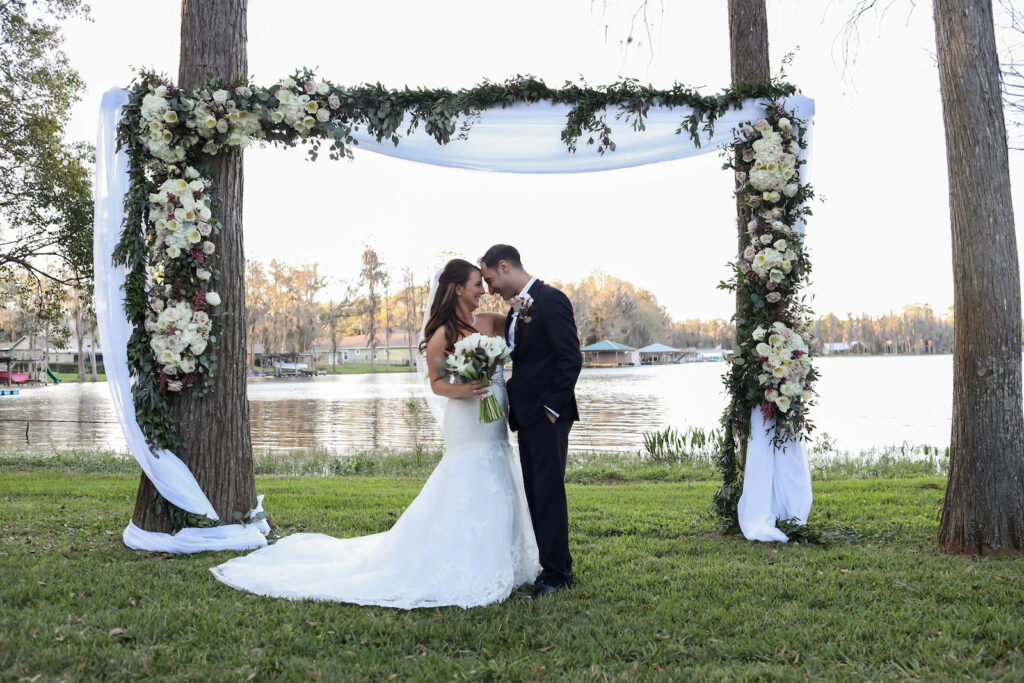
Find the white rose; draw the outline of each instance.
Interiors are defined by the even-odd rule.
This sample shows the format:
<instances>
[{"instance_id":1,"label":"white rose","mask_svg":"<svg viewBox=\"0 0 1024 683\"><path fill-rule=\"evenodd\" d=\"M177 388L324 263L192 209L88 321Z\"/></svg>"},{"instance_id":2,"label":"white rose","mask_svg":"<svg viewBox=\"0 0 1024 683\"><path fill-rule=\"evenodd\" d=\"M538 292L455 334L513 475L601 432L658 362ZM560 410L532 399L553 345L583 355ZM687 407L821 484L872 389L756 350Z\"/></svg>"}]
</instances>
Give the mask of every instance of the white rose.
<instances>
[{"instance_id":1,"label":"white rose","mask_svg":"<svg viewBox=\"0 0 1024 683\"><path fill-rule=\"evenodd\" d=\"M213 101L219 104L224 104L228 100L229 96L228 90L220 89L213 92L212 97Z\"/></svg>"},{"instance_id":2,"label":"white rose","mask_svg":"<svg viewBox=\"0 0 1024 683\"><path fill-rule=\"evenodd\" d=\"M200 220L205 222L210 220L212 214L209 208L202 204L199 208L198 215Z\"/></svg>"},{"instance_id":3,"label":"white rose","mask_svg":"<svg viewBox=\"0 0 1024 683\"><path fill-rule=\"evenodd\" d=\"M194 372L196 368L196 364L194 360L190 358L182 358L180 363L180 367L183 372L188 373Z\"/></svg>"},{"instance_id":4,"label":"white rose","mask_svg":"<svg viewBox=\"0 0 1024 683\"><path fill-rule=\"evenodd\" d=\"M340 108L340 100L337 95L332 94L328 98L328 106L332 109L336 109Z\"/></svg>"},{"instance_id":5,"label":"white rose","mask_svg":"<svg viewBox=\"0 0 1024 683\"><path fill-rule=\"evenodd\" d=\"M193 340L189 348L192 353L197 356L201 355L206 348L207 344L206 339L200 337Z\"/></svg>"},{"instance_id":6,"label":"white rose","mask_svg":"<svg viewBox=\"0 0 1024 683\"><path fill-rule=\"evenodd\" d=\"M771 351L771 347L763 342L757 344L755 349L759 357L768 357Z\"/></svg>"},{"instance_id":7,"label":"white rose","mask_svg":"<svg viewBox=\"0 0 1024 683\"><path fill-rule=\"evenodd\" d=\"M764 386L768 384L770 380L770 376L768 374L762 373L757 378L759 385Z\"/></svg>"},{"instance_id":8,"label":"white rose","mask_svg":"<svg viewBox=\"0 0 1024 683\"><path fill-rule=\"evenodd\" d=\"M155 88L154 93L157 97L162 98L166 98L166 86L160 85Z\"/></svg>"},{"instance_id":9,"label":"white rose","mask_svg":"<svg viewBox=\"0 0 1024 683\"><path fill-rule=\"evenodd\" d=\"M166 386L168 390L174 392L178 392L182 391L183 387L183 383L177 380L173 380L168 382Z\"/></svg>"},{"instance_id":10,"label":"white rose","mask_svg":"<svg viewBox=\"0 0 1024 683\"><path fill-rule=\"evenodd\" d=\"M204 268L198 268L196 271L196 276L199 280L204 281L209 280L212 274L211 271Z\"/></svg>"},{"instance_id":11,"label":"white rose","mask_svg":"<svg viewBox=\"0 0 1024 683\"><path fill-rule=\"evenodd\" d=\"M225 133L228 131L229 127L228 121L225 119L219 119L216 124L216 130L221 133Z\"/></svg>"},{"instance_id":12,"label":"white rose","mask_svg":"<svg viewBox=\"0 0 1024 683\"><path fill-rule=\"evenodd\" d=\"M805 390L800 393L800 397L803 402L809 402L812 398L812 392Z\"/></svg>"},{"instance_id":13,"label":"white rose","mask_svg":"<svg viewBox=\"0 0 1024 683\"><path fill-rule=\"evenodd\" d=\"M787 243L785 239L780 239L775 242L773 246L776 250L780 252L784 252L787 248Z\"/></svg>"},{"instance_id":14,"label":"white rose","mask_svg":"<svg viewBox=\"0 0 1024 683\"><path fill-rule=\"evenodd\" d=\"M325 122L329 119L330 115L330 111L325 108L324 109L320 109L316 112L316 116L317 120L321 122Z\"/></svg>"},{"instance_id":15,"label":"white rose","mask_svg":"<svg viewBox=\"0 0 1024 683\"><path fill-rule=\"evenodd\" d=\"M202 246L202 250L204 254L209 255L213 254L215 250L215 245L211 242L207 240L203 242Z\"/></svg>"},{"instance_id":16,"label":"white rose","mask_svg":"<svg viewBox=\"0 0 1024 683\"><path fill-rule=\"evenodd\" d=\"M766 333L765 329L759 326L754 330L752 334L752 338L757 341L760 341L764 339Z\"/></svg>"},{"instance_id":17,"label":"white rose","mask_svg":"<svg viewBox=\"0 0 1024 683\"><path fill-rule=\"evenodd\" d=\"M176 259L180 257L181 251L179 247L173 246L168 247L166 252L168 257L172 259Z\"/></svg>"},{"instance_id":18,"label":"white rose","mask_svg":"<svg viewBox=\"0 0 1024 683\"><path fill-rule=\"evenodd\" d=\"M792 197L796 194L798 189L798 185L794 183L789 183L784 187L783 192L787 197Z\"/></svg>"},{"instance_id":19,"label":"white rose","mask_svg":"<svg viewBox=\"0 0 1024 683\"><path fill-rule=\"evenodd\" d=\"M221 304L221 299L218 293L214 292L207 292L206 299L209 304L213 306L217 306Z\"/></svg>"}]
</instances>

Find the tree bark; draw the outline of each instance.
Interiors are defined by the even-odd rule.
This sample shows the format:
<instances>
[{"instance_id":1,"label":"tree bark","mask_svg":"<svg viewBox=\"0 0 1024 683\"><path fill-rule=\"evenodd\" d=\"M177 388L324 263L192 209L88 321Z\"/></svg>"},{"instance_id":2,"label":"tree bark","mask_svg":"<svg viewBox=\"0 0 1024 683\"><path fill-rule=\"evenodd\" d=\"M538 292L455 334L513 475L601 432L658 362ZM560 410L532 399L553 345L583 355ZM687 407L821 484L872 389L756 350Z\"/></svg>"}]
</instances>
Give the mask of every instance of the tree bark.
<instances>
[{"instance_id":1,"label":"tree bark","mask_svg":"<svg viewBox=\"0 0 1024 683\"><path fill-rule=\"evenodd\" d=\"M177 455L187 464L223 522L231 523L235 511L245 514L255 507L256 500L246 384L245 264L242 227L243 185L242 152L233 149L205 159L200 168L212 178L216 195L215 213L221 224L219 236L211 238L217 246L219 277L215 286L224 303L214 328L218 366L211 392L200 398L196 387L175 398L172 410L184 447ZM247 75L247 0L224 0L210 1L183 0L178 84L186 89L204 84L209 72L228 82ZM146 530L169 531L170 521L153 507L155 490L143 474L133 515L135 524Z\"/></svg>"},{"instance_id":2,"label":"tree bark","mask_svg":"<svg viewBox=\"0 0 1024 683\"><path fill-rule=\"evenodd\" d=\"M765 0L728 0L731 78L733 84L763 82L770 80L770 68L767 19ZM737 254L742 253L746 246L746 226L744 222L742 202L737 198L736 210L737 216L736 222L738 245ZM736 304L736 320L749 318L751 303L737 291ZM737 447L738 462L742 469L745 465L747 443L744 439ZM736 324L736 342L739 346L740 325Z\"/></svg>"},{"instance_id":3,"label":"tree bark","mask_svg":"<svg viewBox=\"0 0 1024 683\"><path fill-rule=\"evenodd\" d=\"M991 0L936 0L934 7L939 74L945 126L950 203L955 306L953 404L949 475L938 540L947 552L973 554L1024 548L1024 412L1022 406L1021 309L1018 261L1010 189L1006 135L1002 106Z\"/></svg>"}]
</instances>

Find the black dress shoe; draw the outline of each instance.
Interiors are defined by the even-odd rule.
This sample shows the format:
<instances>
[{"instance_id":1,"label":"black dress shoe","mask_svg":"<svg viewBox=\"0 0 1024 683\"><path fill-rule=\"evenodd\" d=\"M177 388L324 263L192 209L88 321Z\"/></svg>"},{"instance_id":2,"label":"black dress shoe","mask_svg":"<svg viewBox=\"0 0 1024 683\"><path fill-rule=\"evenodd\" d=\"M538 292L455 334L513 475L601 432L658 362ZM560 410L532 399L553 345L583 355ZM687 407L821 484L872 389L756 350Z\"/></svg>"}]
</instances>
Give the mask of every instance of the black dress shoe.
<instances>
[{"instance_id":1,"label":"black dress shoe","mask_svg":"<svg viewBox=\"0 0 1024 683\"><path fill-rule=\"evenodd\" d=\"M535 585L530 595L530 599L535 599L548 596L553 594L559 589L554 585L546 582L542 582Z\"/></svg>"},{"instance_id":2,"label":"black dress shoe","mask_svg":"<svg viewBox=\"0 0 1024 683\"><path fill-rule=\"evenodd\" d=\"M573 588L574 581L571 577L570 579L556 582L549 579L539 580L536 582L530 597L533 598L545 597L551 595L560 590Z\"/></svg>"}]
</instances>

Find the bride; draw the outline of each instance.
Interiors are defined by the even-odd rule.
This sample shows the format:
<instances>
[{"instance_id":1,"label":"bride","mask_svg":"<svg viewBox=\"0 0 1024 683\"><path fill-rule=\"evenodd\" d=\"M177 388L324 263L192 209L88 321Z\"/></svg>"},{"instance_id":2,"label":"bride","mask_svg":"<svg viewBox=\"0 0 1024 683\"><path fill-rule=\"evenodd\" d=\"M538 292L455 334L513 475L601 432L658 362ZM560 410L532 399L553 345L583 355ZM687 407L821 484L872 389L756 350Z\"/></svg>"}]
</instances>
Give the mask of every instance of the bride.
<instances>
[{"instance_id":1,"label":"bride","mask_svg":"<svg viewBox=\"0 0 1024 683\"><path fill-rule=\"evenodd\" d=\"M462 338L475 332L502 337L505 317L495 313L474 312L484 291L480 269L463 259L453 259L436 276L428 300L420 349L427 361L421 375L431 410L442 424L446 452L420 492L390 530L369 536L341 539L321 534L294 534L244 557L238 557L211 569L217 579L235 588L273 597L325 600L408 609L452 605L467 608L504 600L519 586L534 580L540 570L538 551L530 520L518 456L509 444L506 418L487 424L478 421L480 383L449 384L439 374L440 359ZM506 412L508 408L502 372L499 368L491 387Z\"/></svg>"}]
</instances>

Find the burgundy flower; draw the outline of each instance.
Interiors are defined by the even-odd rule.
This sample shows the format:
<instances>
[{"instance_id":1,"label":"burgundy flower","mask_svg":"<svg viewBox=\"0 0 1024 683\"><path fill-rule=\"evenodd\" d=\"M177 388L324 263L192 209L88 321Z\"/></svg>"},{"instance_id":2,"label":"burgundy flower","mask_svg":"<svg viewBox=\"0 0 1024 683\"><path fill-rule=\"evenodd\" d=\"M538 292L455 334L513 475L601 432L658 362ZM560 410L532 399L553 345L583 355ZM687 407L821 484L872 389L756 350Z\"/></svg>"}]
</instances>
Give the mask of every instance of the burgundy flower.
<instances>
[{"instance_id":1,"label":"burgundy flower","mask_svg":"<svg viewBox=\"0 0 1024 683\"><path fill-rule=\"evenodd\" d=\"M201 248L195 247L190 250L190 254L195 261L200 265L204 265L205 256Z\"/></svg>"},{"instance_id":2,"label":"burgundy flower","mask_svg":"<svg viewBox=\"0 0 1024 683\"><path fill-rule=\"evenodd\" d=\"M198 311L203 309L207 306L206 295L205 290L199 290L192 302L192 307L193 311Z\"/></svg>"},{"instance_id":3,"label":"burgundy flower","mask_svg":"<svg viewBox=\"0 0 1024 683\"><path fill-rule=\"evenodd\" d=\"M170 326L168 329L168 334L169 336L175 334L178 329L174 326Z\"/></svg>"},{"instance_id":4,"label":"burgundy flower","mask_svg":"<svg viewBox=\"0 0 1024 683\"><path fill-rule=\"evenodd\" d=\"M185 374L182 379L184 386L190 387L194 384L195 378L195 373L190 372Z\"/></svg>"},{"instance_id":5,"label":"burgundy flower","mask_svg":"<svg viewBox=\"0 0 1024 683\"><path fill-rule=\"evenodd\" d=\"M169 203L173 203L176 199L176 195L168 191L167 196L167 200Z\"/></svg>"},{"instance_id":6,"label":"burgundy flower","mask_svg":"<svg viewBox=\"0 0 1024 683\"><path fill-rule=\"evenodd\" d=\"M158 386L160 390L165 389L168 381L168 376L165 372L160 372L158 379Z\"/></svg>"},{"instance_id":7,"label":"burgundy flower","mask_svg":"<svg viewBox=\"0 0 1024 683\"><path fill-rule=\"evenodd\" d=\"M794 358L799 358L807 354L804 351L800 350L795 350L791 353Z\"/></svg>"},{"instance_id":8,"label":"burgundy flower","mask_svg":"<svg viewBox=\"0 0 1024 683\"><path fill-rule=\"evenodd\" d=\"M172 286L172 294L173 298L177 301L181 301L184 299L184 295L182 291L183 286L181 280L175 280Z\"/></svg>"},{"instance_id":9,"label":"burgundy flower","mask_svg":"<svg viewBox=\"0 0 1024 683\"><path fill-rule=\"evenodd\" d=\"M199 200L202 196L202 192L198 190L194 190L196 191L193 191L193 197L195 200Z\"/></svg>"},{"instance_id":10,"label":"burgundy flower","mask_svg":"<svg viewBox=\"0 0 1024 683\"><path fill-rule=\"evenodd\" d=\"M766 402L762 403L760 407L763 419L765 423L774 415L775 409L775 404Z\"/></svg>"}]
</instances>

